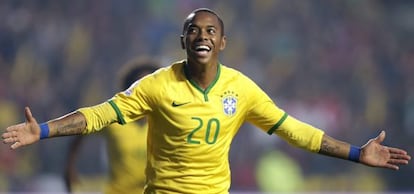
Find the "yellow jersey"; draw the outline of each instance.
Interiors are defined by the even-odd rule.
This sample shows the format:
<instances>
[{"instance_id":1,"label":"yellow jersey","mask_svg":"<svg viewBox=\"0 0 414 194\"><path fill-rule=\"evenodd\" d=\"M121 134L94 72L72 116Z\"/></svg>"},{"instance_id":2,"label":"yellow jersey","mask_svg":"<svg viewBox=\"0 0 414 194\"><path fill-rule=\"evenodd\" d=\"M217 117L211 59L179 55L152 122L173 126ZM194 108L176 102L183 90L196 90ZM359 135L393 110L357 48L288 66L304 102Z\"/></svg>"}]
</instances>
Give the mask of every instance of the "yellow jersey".
<instances>
[{"instance_id":1,"label":"yellow jersey","mask_svg":"<svg viewBox=\"0 0 414 194\"><path fill-rule=\"evenodd\" d=\"M291 143L315 152L319 150L323 132L311 126L302 123L288 116L284 111L277 107L267 94L251 80L240 72L219 63L216 78L208 88L203 89L190 79L187 72L185 61L179 61L167 67L162 68L134 83L130 88L117 94L108 101L115 111L118 123L125 124L147 116L148 125L147 144L147 164L146 173L147 179L144 193L228 193L231 182L228 154L232 140L242 124L246 121L251 123L270 134L274 132ZM108 110L105 106L94 111L80 110L86 115L88 126L88 133L93 130L94 126L99 126L103 123L110 122L112 118L99 119L93 114L102 115L99 111Z\"/></svg>"},{"instance_id":2,"label":"yellow jersey","mask_svg":"<svg viewBox=\"0 0 414 194\"><path fill-rule=\"evenodd\" d=\"M146 148L147 126L146 122L132 122L125 125L113 124L109 126L107 130L103 131L106 139L107 147L107 151L109 159L109 178L105 188L105 193L108 194L131 193L142 193L145 185Z\"/></svg>"}]
</instances>

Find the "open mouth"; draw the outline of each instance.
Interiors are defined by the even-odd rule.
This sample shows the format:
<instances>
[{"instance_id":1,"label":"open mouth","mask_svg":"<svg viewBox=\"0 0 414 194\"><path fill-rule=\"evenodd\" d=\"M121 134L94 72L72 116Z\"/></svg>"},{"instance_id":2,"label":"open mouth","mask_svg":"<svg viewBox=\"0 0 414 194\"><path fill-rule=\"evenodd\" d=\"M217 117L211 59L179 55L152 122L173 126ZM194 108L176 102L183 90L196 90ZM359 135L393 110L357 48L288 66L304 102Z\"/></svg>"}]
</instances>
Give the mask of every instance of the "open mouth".
<instances>
[{"instance_id":1,"label":"open mouth","mask_svg":"<svg viewBox=\"0 0 414 194\"><path fill-rule=\"evenodd\" d=\"M199 45L197 46L196 46L194 50L199 54L201 55L205 55L212 50L211 49L209 46L203 45Z\"/></svg>"}]
</instances>

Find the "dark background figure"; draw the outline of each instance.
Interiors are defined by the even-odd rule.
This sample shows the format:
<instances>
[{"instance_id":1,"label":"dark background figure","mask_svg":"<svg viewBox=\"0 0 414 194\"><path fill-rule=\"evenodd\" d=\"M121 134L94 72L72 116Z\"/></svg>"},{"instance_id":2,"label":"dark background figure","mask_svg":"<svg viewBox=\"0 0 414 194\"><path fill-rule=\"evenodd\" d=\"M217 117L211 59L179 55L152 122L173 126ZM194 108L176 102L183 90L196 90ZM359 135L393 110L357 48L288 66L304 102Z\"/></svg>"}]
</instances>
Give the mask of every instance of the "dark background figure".
<instances>
[{"instance_id":1,"label":"dark background figure","mask_svg":"<svg viewBox=\"0 0 414 194\"><path fill-rule=\"evenodd\" d=\"M13 110L20 110L29 103L38 120L45 120L73 110L79 106L89 105L108 98L116 86L112 86L111 79L103 79L113 74L119 64L137 55L148 54L158 56L166 65L173 58L181 57L181 49L176 47L176 36L181 33L182 18L190 11L199 6L210 7L221 13L227 27L226 31L230 38L222 60L226 64L233 65L253 79L292 114L321 128L330 129L329 133L343 137L356 143L363 143L368 136L374 137L380 129L387 129L387 138L392 139L396 147L405 147L413 154L414 100L413 84L414 60L413 37L414 26L411 21L414 5L409 1L318 1L314 2L292 1L175 1L85 1L76 0L68 2L50 1L19 1L8 0L0 2L0 97L2 103L0 124L5 127L11 120L20 121L24 119L20 114L11 118ZM299 162L303 173L309 182L305 187L310 191L331 191L330 185L339 185L336 189L344 191L414 191L411 179L414 169L412 165L406 166L397 173L378 169L362 170L355 165L340 161L311 156L285 146L283 142L275 142L274 146L285 151ZM51 139L13 153L6 149L0 153L0 182L1 192L43 191L47 190L58 191L62 186L58 181L62 174L65 158L61 151L67 147L72 138L58 141ZM245 174L253 174L264 145L270 145L246 125L238 135L233 145L233 150L247 150L243 152L231 152L232 173L233 179L232 188L236 191L241 189L257 191L256 178L243 179ZM41 158L49 158L46 164ZM376 179L366 179L362 177L376 177ZM46 184L43 180L53 180Z\"/></svg>"}]
</instances>

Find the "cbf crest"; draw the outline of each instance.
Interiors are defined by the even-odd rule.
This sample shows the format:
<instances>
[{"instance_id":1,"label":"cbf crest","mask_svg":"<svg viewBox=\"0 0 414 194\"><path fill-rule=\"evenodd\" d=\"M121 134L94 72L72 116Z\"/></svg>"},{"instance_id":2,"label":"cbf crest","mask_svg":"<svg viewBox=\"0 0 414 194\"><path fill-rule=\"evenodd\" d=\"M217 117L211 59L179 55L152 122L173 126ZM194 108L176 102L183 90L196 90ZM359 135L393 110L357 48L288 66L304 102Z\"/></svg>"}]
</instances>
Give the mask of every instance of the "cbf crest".
<instances>
[{"instance_id":1,"label":"cbf crest","mask_svg":"<svg viewBox=\"0 0 414 194\"><path fill-rule=\"evenodd\" d=\"M224 114L228 116L232 116L236 113L237 109L237 104L238 100L237 99L238 95L231 91L227 91L221 96L222 98L222 105Z\"/></svg>"}]
</instances>

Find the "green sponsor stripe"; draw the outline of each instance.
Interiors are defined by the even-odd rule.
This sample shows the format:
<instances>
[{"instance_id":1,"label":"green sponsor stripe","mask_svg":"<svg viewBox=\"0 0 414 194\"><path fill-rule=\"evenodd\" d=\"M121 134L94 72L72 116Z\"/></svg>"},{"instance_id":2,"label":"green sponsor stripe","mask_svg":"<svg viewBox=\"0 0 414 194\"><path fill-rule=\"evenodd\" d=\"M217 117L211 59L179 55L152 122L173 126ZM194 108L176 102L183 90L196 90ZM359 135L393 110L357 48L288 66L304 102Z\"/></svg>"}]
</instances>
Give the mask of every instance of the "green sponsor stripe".
<instances>
[{"instance_id":1,"label":"green sponsor stripe","mask_svg":"<svg viewBox=\"0 0 414 194\"><path fill-rule=\"evenodd\" d=\"M109 102L109 103L115 111L117 115L118 123L122 124L126 124L126 123L121 113L121 112L115 103L111 100L107 102Z\"/></svg>"},{"instance_id":2,"label":"green sponsor stripe","mask_svg":"<svg viewBox=\"0 0 414 194\"><path fill-rule=\"evenodd\" d=\"M286 112L285 112L281 119L267 132L269 135L273 134L276 129L285 121L288 115Z\"/></svg>"}]
</instances>

